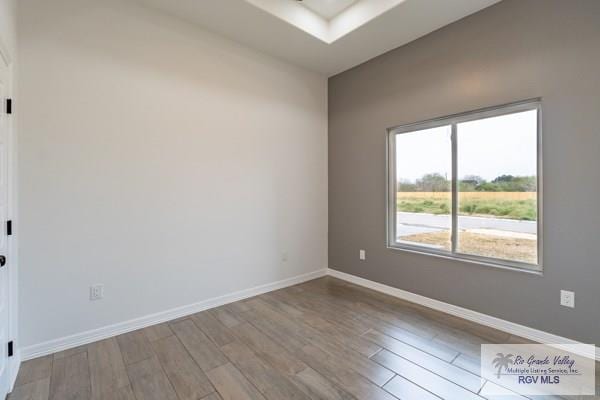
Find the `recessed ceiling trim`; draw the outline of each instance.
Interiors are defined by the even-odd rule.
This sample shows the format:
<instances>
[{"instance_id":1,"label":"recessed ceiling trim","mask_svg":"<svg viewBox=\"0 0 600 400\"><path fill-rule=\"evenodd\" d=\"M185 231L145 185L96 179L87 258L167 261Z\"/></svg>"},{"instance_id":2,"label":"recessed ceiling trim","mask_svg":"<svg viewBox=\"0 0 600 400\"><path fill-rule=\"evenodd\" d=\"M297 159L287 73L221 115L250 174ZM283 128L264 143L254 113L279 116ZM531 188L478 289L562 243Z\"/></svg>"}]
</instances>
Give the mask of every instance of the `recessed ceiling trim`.
<instances>
[{"instance_id":1,"label":"recessed ceiling trim","mask_svg":"<svg viewBox=\"0 0 600 400\"><path fill-rule=\"evenodd\" d=\"M402 3L406 0L362 0L349 7L329 22L329 43L332 43L386 12Z\"/></svg>"},{"instance_id":2,"label":"recessed ceiling trim","mask_svg":"<svg viewBox=\"0 0 600 400\"><path fill-rule=\"evenodd\" d=\"M171 15L248 47L327 76L331 76L358 65L494 4L501 0L406 0L397 2L392 0L358 1L346 9L342 9L342 4L352 4L342 0L333 0L329 8L315 7L324 15L336 15L335 19L328 21L294 0L122 0L140 3ZM368 11L356 13L362 7L370 7ZM266 10L278 9L275 13Z\"/></svg>"},{"instance_id":3,"label":"recessed ceiling trim","mask_svg":"<svg viewBox=\"0 0 600 400\"><path fill-rule=\"evenodd\" d=\"M331 20L353 4L361 0L298 0L302 6L310 9L322 17L328 20Z\"/></svg>"},{"instance_id":4,"label":"recessed ceiling trim","mask_svg":"<svg viewBox=\"0 0 600 400\"><path fill-rule=\"evenodd\" d=\"M326 43L331 44L382 14L399 5L407 0L360 0L344 10L339 14L330 20L328 20L305 7L295 0L244 0L247 2L269 13L300 29Z\"/></svg>"},{"instance_id":5,"label":"recessed ceiling trim","mask_svg":"<svg viewBox=\"0 0 600 400\"><path fill-rule=\"evenodd\" d=\"M329 22L307 8L303 7L295 1L291 0L287 1L277 0L244 0L247 2L267 12L327 43L329 36Z\"/></svg>"}]
</instances>

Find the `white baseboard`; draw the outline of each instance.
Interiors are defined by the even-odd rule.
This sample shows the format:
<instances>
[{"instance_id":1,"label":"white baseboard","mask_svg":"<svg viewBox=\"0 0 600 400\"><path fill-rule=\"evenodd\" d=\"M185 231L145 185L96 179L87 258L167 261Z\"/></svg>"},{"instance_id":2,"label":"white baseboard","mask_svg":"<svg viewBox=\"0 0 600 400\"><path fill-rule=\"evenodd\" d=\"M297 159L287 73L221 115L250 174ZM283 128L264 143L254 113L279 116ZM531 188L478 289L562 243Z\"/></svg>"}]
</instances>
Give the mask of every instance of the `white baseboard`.
<instances>
[{"instance_id":1,"label":"white baseboard","mask_svg":"<svg viewBox=\"0 0 600 400\"><path fill-rule=\"evenodd\" d=\"M20 349L21 358L24 361L104 339L153 325L189 315L226 304L234 302L283 288L321 277L327 275L327 268L271 283L266 284L210 299L145 316L111 325L40 343Z\"/></svg>"},{"instance_id":2,"label":"white baseboard","mask_svg":"<svg viewBox=\"0 0 600 400\"><path fill-rule=\"evenodd\" d=\"M380 292L414 303L496 329L540 343L548 344L558 348L565 348L560 345L577 344L581 344L580 342L539 330L515 323L447 303L386 285L329 268L327 272L328 275L348 282ZM580 355L600 361L600 349L596 347L595 353L585 354Z\"/></svg>"},{"instance_id":3,"label":"white baseboard","mask_svg":"<svg viewBox=\"0 0 600 400\"><path fill-rule=\"evenodd\" d=\"M531 340L536 342L552 344L558 347L562 344L581 344L580 342L518 324L471 310L372 281L329 268L315 271L294 277L271 283L262 285L188 305L103 327L26 347L17 352L24 361L111 337L149 326L179 318L216 307L301 283L327 275L408 301L474 322ZM596 348L595 354L581 354L587 357L600 361L600 350ZM12 381L16 378L16 367Z\"/></svg>"}]
</instances>

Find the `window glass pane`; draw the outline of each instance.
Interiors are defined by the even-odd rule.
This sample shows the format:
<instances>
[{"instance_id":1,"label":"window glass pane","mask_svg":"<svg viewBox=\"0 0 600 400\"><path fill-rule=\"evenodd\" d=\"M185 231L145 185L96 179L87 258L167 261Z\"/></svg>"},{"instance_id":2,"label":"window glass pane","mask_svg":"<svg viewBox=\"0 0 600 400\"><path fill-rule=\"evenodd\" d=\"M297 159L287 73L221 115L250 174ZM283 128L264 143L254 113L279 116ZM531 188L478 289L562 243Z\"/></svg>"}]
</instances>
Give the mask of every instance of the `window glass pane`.
<instances>
[{"instance_id":1,"label":"window glass pane","mask_svg":"<svg viewBox=\"0 0 600 400\"><path fill-rule=\"evenodd\" d=\"M457 252L474 255L528 263L537 265L537 110L533 110L457 124L458 227L457 240Z\"/></svg>"},{"instance_id":2,"label":"window glass pane","mask_svg":"<svg viewBox=\"0 0 600 400\"><path fill-rule=\"evenodd\" d=\"M402 243L415 244L437 249L451 250L451 173L452 169L451 158L451 125L395 135L396 149L396 240Z\"/></svg>"}]
</instances>

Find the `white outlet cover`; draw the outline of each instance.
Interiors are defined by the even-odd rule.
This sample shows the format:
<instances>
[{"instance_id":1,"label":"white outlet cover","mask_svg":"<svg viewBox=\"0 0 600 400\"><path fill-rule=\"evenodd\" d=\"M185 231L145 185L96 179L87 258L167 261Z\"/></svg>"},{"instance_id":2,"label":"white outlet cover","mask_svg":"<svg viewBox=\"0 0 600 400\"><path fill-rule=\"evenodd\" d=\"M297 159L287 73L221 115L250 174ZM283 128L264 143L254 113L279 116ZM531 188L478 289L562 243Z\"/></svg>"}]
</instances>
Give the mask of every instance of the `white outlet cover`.
<instances>
[{"instance_id":1,"label":"white outlet cover","mask_svg":"<svg viewBox=\"0 0 600 400\"><path fill-rule=\"evenodd\" d=\"M94 301L95 300L99 300L103 298L104 292L104 286L102 285L94 285L90 286L90 300Z\"/></svg>"},{"instance_id":2,"label":"white outlet cover","mask_svg":"<svg viewBox=\"0 0 600 400\"><path fill-rule=\"evenodd\" d=\"M362 260L366 260L366 251L364 250L360 250L359 253L359 259Z\"/></svg>"},{"instance_id":3,"label":"white outlet cover","mask_svg":"<svg viewBox=\"0 0 600 400\"><path fill-rule=\"evenodd\" d=\"M574 300L574 292L571 291L561 290L560 295L561 293L561 305L567 307L573 308L575 307Z\"/></svg>"}]
</instances>

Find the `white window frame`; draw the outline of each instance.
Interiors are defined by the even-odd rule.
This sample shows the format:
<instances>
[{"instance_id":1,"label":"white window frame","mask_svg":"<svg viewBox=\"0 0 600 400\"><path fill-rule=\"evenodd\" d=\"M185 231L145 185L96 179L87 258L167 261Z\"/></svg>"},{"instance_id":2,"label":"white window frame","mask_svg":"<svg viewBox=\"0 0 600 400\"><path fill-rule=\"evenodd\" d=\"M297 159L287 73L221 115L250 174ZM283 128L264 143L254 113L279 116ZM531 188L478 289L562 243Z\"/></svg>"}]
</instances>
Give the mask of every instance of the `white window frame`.
<instances>
[{"instance_id":1,"label":"white window frame","mask_svg":"<svg viewBox=\"0 0 600 400\"><path fill-rule=\"evenodd\" d=\"M542 118L541 99L537 98L443 117L420 122L397 126L388 129L386 134L387 174L387 194L386 199L387 219L387 248L445 258L494 267L498 267L538 274L542 274L543 268L543 224L542 188L543 184L542 167ZM456 250L458 225L457 154L457 125L461 123L532 110L537 110L537 256L538 260L536 264L461 253ZM452 198L451 231L452 251L433 248L423 245L405 243L396 241L397 196L396 171L396 150L395 137L400 134L439 127L442 126L451 126L452 179Z\"/></svg>"}]
</instances>

